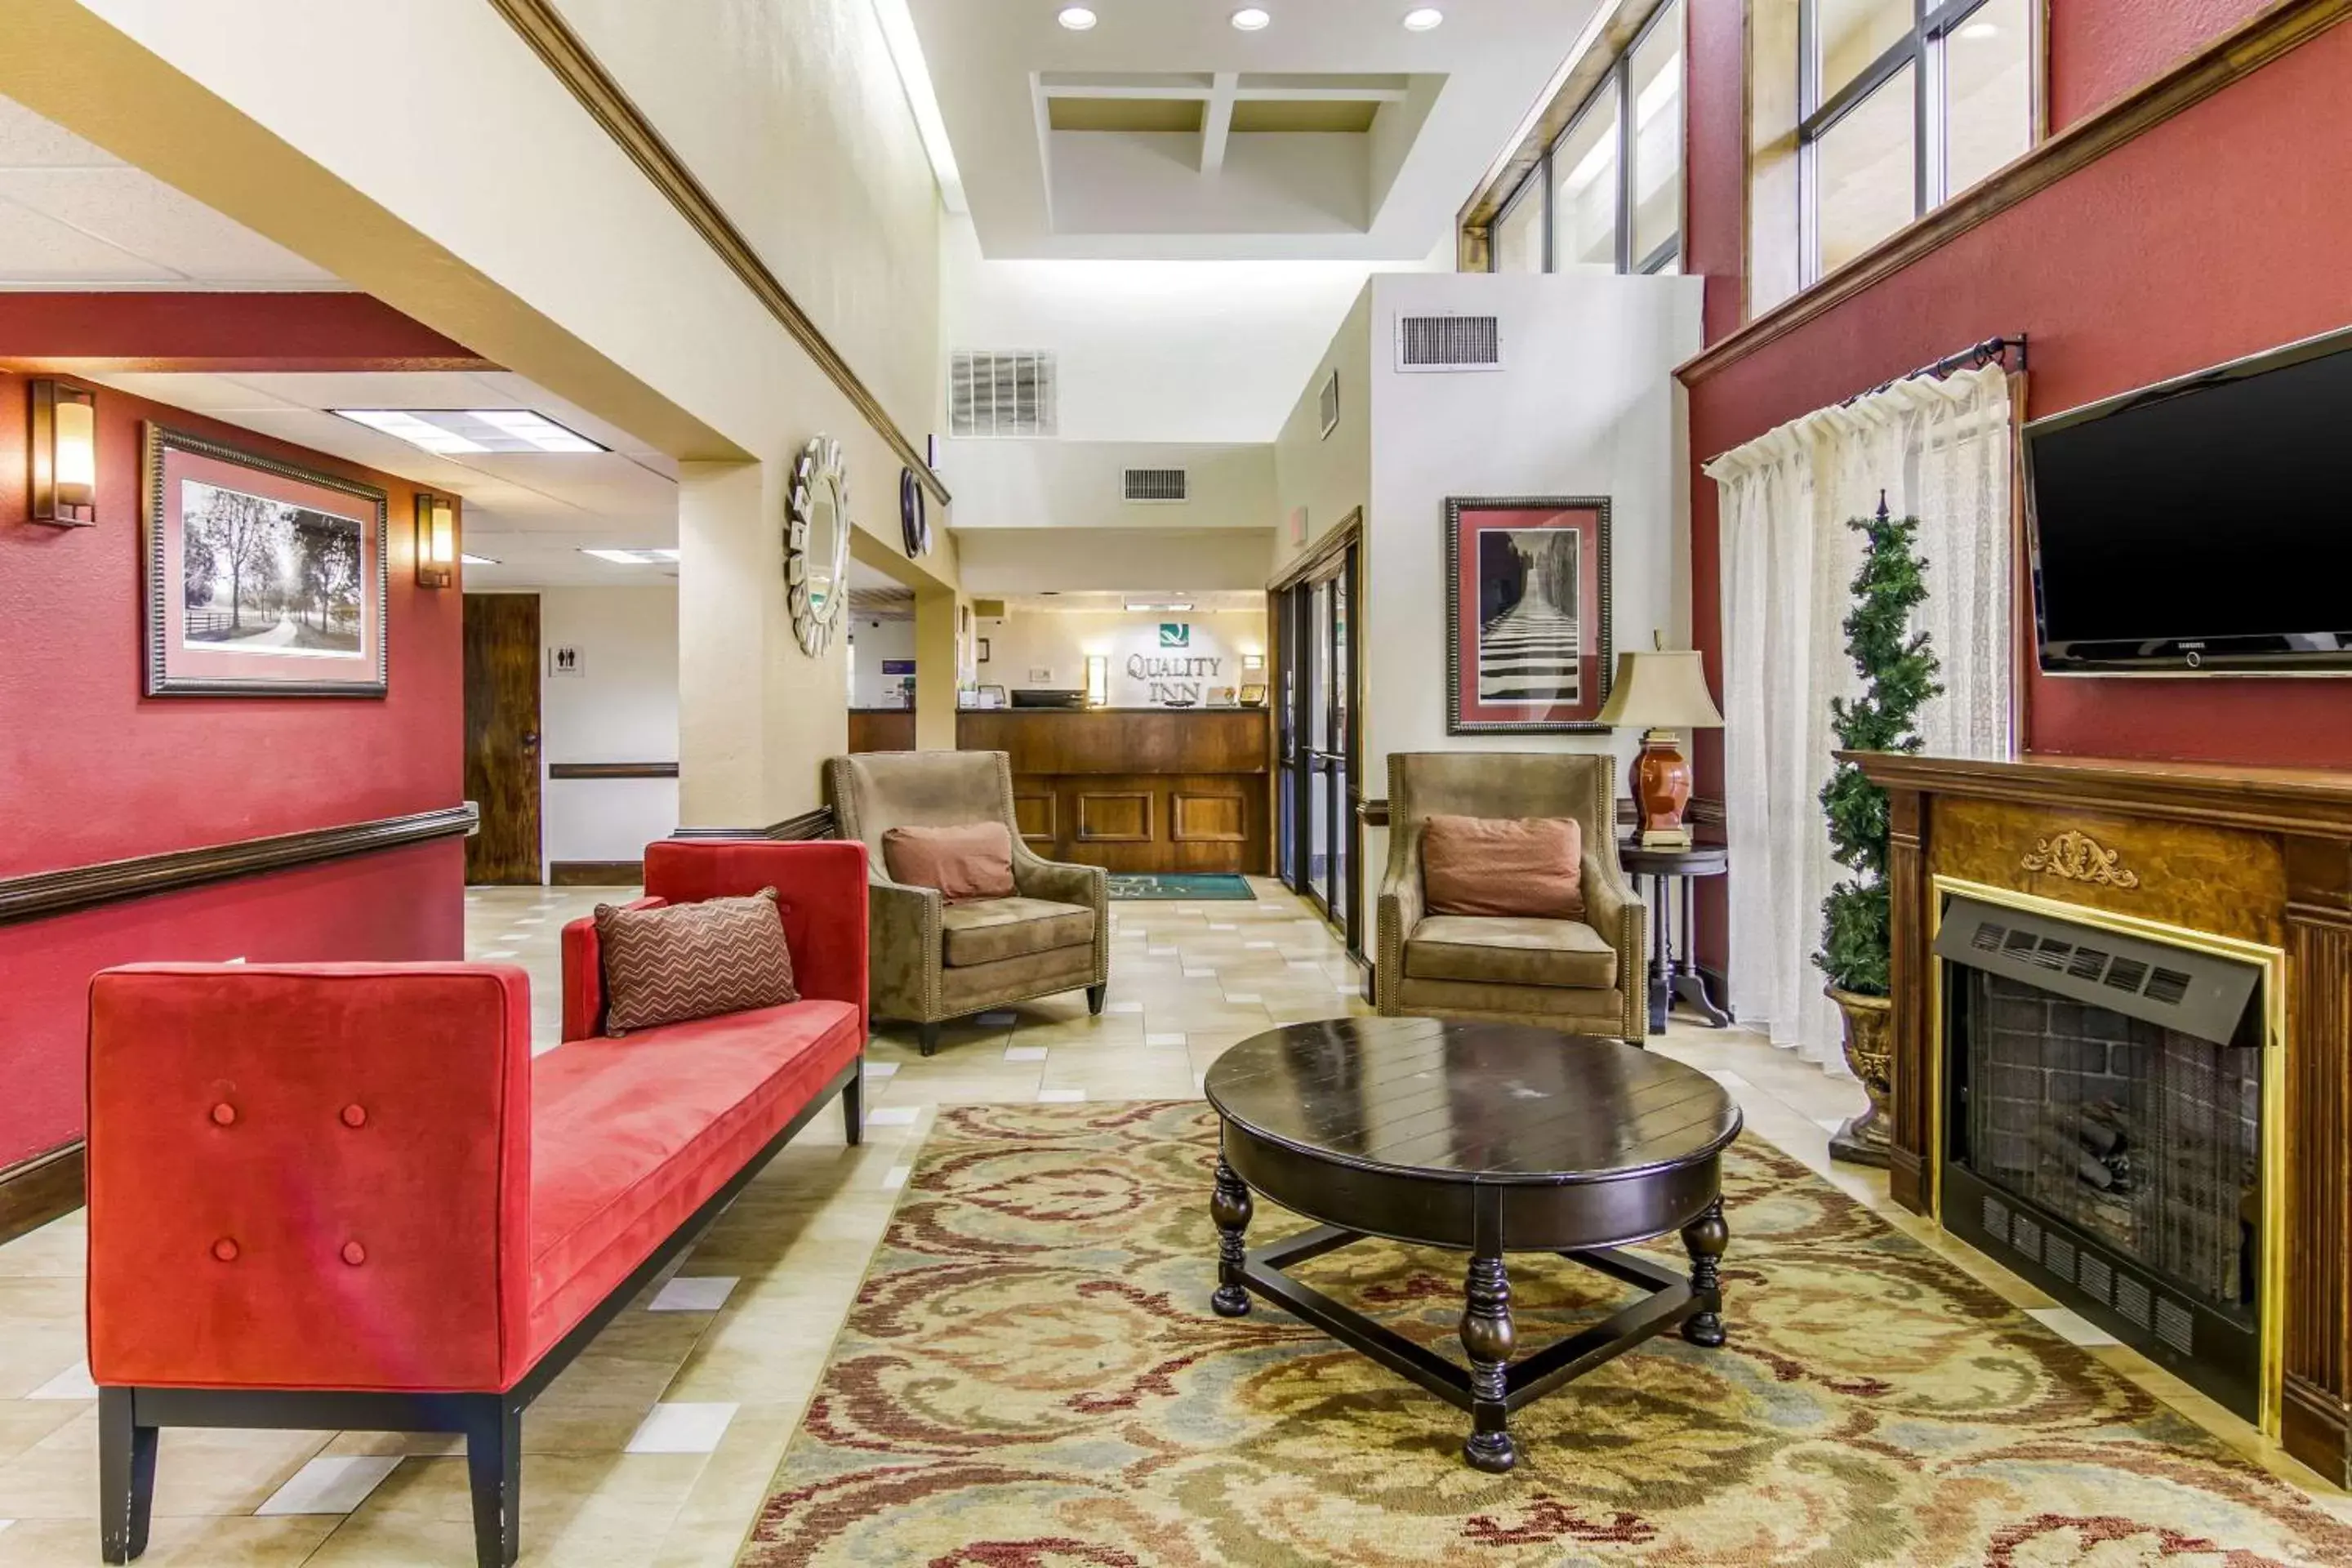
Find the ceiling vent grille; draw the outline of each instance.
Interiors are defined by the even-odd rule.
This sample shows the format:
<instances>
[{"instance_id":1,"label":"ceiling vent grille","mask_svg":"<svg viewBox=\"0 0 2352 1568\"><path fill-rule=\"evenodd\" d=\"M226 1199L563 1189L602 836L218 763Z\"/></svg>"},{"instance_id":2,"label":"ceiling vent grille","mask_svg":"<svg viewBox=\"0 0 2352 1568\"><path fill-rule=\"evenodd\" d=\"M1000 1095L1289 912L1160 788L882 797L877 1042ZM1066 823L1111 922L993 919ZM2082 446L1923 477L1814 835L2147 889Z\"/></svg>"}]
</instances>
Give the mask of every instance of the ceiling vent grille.
<instances>
[{"instance_id":1,"label":"ceiling vent grille","mask_svg":"<svg viewBox=\"0 0 2352 1568\"><path fill-rule=\"evenodd\" d=\"M1051 437L1056 434L1055 359L1050 353L956 351L951 355L949 394L950 434L958 437Z\"/></svg>"},{"instance_id":2,"label":"ceiling vent grille","mask_svg":"<svg viewBox=\"0 0 2352 1568\"><path fill-rule=\"evenodd\" d=\"M1407 373L1482 371L1502 370L1498 318L1494 315L1401 315L1397 318L1395 370Z\"/></svg>"},{"instance_id":3,"label":"ceiling vent grille","mask_svg":"<svg viewBox=\"0 0 2352 1568\"><path fill-rule=\"evenodd\" d=\"M1182 503L1188 500L1188 471L1182 468L1130 468L1123 470L1122 494L1125 501L1141 503Z\"/></svg>"}]
</instances>

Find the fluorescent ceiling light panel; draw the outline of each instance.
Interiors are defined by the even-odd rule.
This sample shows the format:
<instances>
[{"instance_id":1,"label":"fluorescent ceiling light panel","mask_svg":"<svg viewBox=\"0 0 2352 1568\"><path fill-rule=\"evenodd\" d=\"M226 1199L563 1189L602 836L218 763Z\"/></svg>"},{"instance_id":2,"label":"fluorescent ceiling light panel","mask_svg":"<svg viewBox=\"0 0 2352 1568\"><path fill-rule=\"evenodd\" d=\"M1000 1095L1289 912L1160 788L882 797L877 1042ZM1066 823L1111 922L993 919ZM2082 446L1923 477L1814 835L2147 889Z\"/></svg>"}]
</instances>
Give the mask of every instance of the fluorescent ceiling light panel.
<instances>
[{"instance_id":1,"label":"fluorescent ceiling light panel","mask_svg":"<svg viewBox=\"0 0 2352 1568\"><path fill-rule=\"evenodd\" d=\"M1129 601L1124 605L1127 610L1134 612L1160 612L1180 613L1192 611L1195 606L1192 601L1155 602L1151 601Z\"/></svg>"},{"instance_id":2,"label":"fluorescent ceiling light panel","mask_svg":"<svg viewBox=\"0 0 2352 1568\"><path fill-rule=\"evenodd\" d=\"M675 563L679 558L679 552L673 548L583 548L582 552L600 560L617 564L640 565Z\"/></svg>"},{"instance_id":3,"label":"fluorescent ceiling light panel","mask_svg":"<svg viewBox=\"0 0 2352 1568\"><path fill-rule=\"evenodd\" d=\"M449 410L446 409L338 409L330 412L436 454L507 453L597 454L609 448L535 412L525 409Z\"/></svg>"},{"instance_id":4,"label":"fluorescent ceiling light panel","mask_svg":"<svg viewBox=\"0 0 2352 1568\"><path fill-rule=\"evenodd\" d=\"M942 204L950 213L961 215L969 211L953 150L907 0L874 0L874 8L940 193Z\"/></svg>"}]
</instances>

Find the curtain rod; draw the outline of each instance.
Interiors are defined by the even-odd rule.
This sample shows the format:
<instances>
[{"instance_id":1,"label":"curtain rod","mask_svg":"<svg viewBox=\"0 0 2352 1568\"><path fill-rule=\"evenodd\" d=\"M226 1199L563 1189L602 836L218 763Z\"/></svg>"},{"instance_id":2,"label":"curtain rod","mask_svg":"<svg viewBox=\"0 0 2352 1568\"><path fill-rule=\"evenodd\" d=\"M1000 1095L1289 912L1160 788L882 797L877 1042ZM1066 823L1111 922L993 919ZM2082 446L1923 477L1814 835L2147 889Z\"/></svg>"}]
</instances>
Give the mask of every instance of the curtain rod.
<instances>
[{"instance_id":1,"label":"curtain rod","mask_svg":"<svg viewBox=\"0 0 2352 1568\"><path fill-rule=\"evenodd\" d=\"M2022 333L1991 337L1843 400L1839 406L1845 406L1889 389L1901 382L1922 377L1939 376L1959 368L1980 368L2003 362L2013 353L2015 370L2021 373L2028 368L2028 334Z\"/></svg>"}]
</instances>

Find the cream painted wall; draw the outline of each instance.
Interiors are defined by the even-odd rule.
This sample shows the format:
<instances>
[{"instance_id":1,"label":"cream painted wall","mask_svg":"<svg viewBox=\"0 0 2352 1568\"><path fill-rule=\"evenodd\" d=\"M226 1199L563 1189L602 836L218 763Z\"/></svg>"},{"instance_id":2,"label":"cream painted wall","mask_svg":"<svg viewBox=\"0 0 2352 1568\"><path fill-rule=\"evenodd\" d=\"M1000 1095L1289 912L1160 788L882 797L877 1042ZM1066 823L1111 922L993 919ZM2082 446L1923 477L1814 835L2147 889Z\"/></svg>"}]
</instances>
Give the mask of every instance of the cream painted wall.
<instances>
[{"instance_id":1,"label":"cream painted wall","mask_svg":"<svg viewBox=\"0 0 2352 1568\"><path fill-rule=\"evenodd\" d=\"M919 446L940 408L938 261L941 212L932 174L870 0L561 0L564 16L696 173L788 289Z\"/></svg>"},{"instance_id":2,"label":"cream painted wall","mask_svg":"<svg viewBox=\"0 0 2352 1568\"><path fill-rule=\"evenodd\" d=\"M1097 528L978 529L961 538L963 580L968 593L985 595L1045 592L1113 591L1152 595L1260 588L1273 531L1243 529L1192 530Z\"/></svg>"},{"instance_id":3,"label":"cream painted wall","mask_svg":"<svg viewBox=\"0 0 2352 1568\"><path fill-rule=\"evenodd\" d=\"M940 330L944 350L1046 350L1057 355L1060 437L1068 441L1264 443L1279 428L1307 370L1323 351L1374 268L1365 262L1243 261L991 260L983 258L969 217L949 216L942 225ZM1450 235L1423 266L1452 266Z\"/></svg>"},{"instance_id":4,"label":"cream painted wall","mask_svg":"<svg viewBox=\"0 0 2352 1568\"><path fill-rule=\"evenodd\" d=\"M1276 518L1270 577L1277 577L1328 530L1368 503L1370 495L1372 404L1370 328L1372 286L1369 281L1350 307L1337 334L1321 354L1276 441ZM1334 369L1339 373L1339 421L1328 437L1323 434L1319 394ZM1304 539L1293 542L1292 517L1302 507L1307 514Z\"/></svg>"},{"instance_id":5,"label":"cream painted wall","mask_svg":"<svg viewBox=\"0 0 2352 1568\"><path fill-rule=\"evenodd\" d=\"M963 439L942 442L941 471L956 496L955 519L963 534L992 528L1076 527L1164 529L1267 528L1275 518L1274 448L1264 443L1235 446L1027 439ZM1183 502L1133 503L1123 499L1123 470L1129 468L1180 468L1187 472L1187 498Z\"/></svg>"},{"instance_id":6,"label":"cream painted wall","mask_svg":"<svg viewBox=\"0 0 2352 1568\"><path fill-rule=\"evenodd\" d=\"M1362 571L1365 701L1360 729L1367 797L1385 795L1388 754L1412 750L1605 751L1629 763L1638 735L1450 736L1445 731L1444 506L1448 496L1599 495L1612 499L1612 629L1617 650L1647 647L1654 627L1674 646L1687 646L1689 614L1685 426L1673 367L1700 348L1699 280L1576 272L1549 275L1386 275L1373 279L1299 397L1277 443L1277 502L1284 511L1304 503L1316 538L1358 503L1366 507ZM1393 368L1394 318L1401 312L1497 314L1507 368L1493 373L1398 374ZM1336 363L1341 369L1342 424L1328 442L1318 439L1316 395L1321 374ZM1387 850L1383 831L1366 831L1367 879L1374 887ZM1279 529L1272 555L1276 575L1300 552Z\"/></svg>"},{"instance_id":7,"label":"cream painted wall","mask_svg":"<svg viewBox=\"0 0 2352 1568\"><path fill-rule=\"evenodd\" d=\"M882 667L885 660L913 659L916 656L916 626L913 618L890 619L851 616L848 627L851 645L851 707L860 708L908 706L889 697L902 686L905 677L886 675Z\"/></svg>"},{"instance_id":8,"label":"cream painted wall","mask_svg":"<svg viewBox=\"0 0 2352 1568\"><path fill-rule=\"evenodd\" d=\"M553 677L541 652L541 753L546 764L598 762L677 762L678 747L678 594L672 584L633 588L551 588L540 590L542 649L569 647L580 651L583 675ZM543 854L546 861L635 860L648 843L668 837L679 824L677 781L658 779L546 779L542 785Z\"/></svg>"},{"instance_id":9,"label":"cream painted wall","mask_svg":"<svg viewBox=\"0 0 2352 1568\"><path fill-rule=\"evenodd\" d=\"M1173 613L1071 612L1015 608L1007 617L981 619L978 635L990 638L992 659L977 668L980 682L1014 688L1083 689L1086 656L1099 653L1110 658L1109 700L1112 706L1156 706L1172 690L1191 694L1205 704L1209 688L1265 682L1263 673L1244 671L1243 656L1265 654L1265 617L1262 611L1229 611ZM1178 623L1190 628L1187 647L1161 647L1160 624ZM1150 663L1138 668L1136 661L1214 661L1214 665L1154 674Z\"/></svg>"}]
</instances>

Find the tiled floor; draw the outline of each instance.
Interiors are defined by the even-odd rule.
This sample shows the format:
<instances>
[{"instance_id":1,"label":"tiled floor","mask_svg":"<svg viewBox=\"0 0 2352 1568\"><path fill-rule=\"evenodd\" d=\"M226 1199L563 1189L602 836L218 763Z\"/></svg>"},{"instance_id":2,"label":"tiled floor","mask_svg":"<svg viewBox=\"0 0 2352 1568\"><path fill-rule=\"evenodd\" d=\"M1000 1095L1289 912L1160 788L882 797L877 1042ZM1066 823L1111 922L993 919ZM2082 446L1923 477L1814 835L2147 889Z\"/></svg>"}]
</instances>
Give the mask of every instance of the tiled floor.
<instances>
[{"instance_id":1,"label":"tiled floor","mask_svg":"<svg viewBox=\"0 0 2352 1568\"><path fill-rule=\"evenodd\" d=\"M903 1184L933 1106L963 1101L1190 1097L1219 1052L1272 1023L1364 1012L1353 967L1307 908L1273 883L1259 882L1256 903L1118 904L1110 1006L1090 1018L1076 994L950 1028L934 1059L887 1030L869 1052L869 1133L862 1149L845 1148L837 1117L821 1116L746 1192L676 1271L621 1316L525 1416L523 1562L568 1568L674 1568L733 1562ZM453 1440L394 1435L171 1431L163 1437L154 1531L145 1563L452 1566L472 1563L464 1465ZM89 1564L97 1560L95 1418L81 1337L82 1221L77 1215L0 1249L0 1563ZM1828 1163L1827 1133L1861 1104L1860 1091L1741 1031L1715 1032L1680 1022L1655 1047L1715 1074L1744 1105L1748 1124L2067 1336L2091 1334L2094 1351L2240 1448L2352 1516L2347 1500L2203 1397L1888 1203L1883 1175ZM552 1047L559 1033L557 932L610 890L478 890L467 898L468 952L521 963L532 973L537 1046Z\"/></svg>"}]
</instances>

